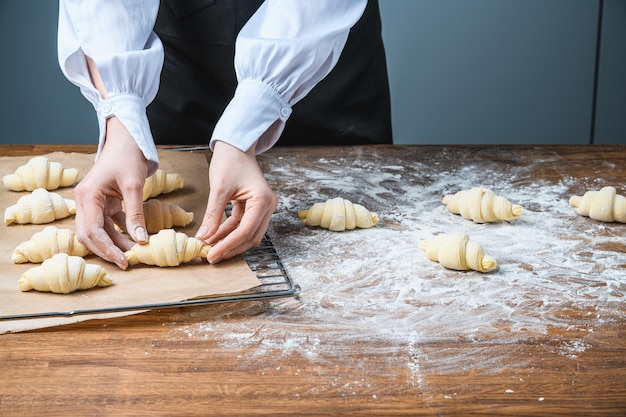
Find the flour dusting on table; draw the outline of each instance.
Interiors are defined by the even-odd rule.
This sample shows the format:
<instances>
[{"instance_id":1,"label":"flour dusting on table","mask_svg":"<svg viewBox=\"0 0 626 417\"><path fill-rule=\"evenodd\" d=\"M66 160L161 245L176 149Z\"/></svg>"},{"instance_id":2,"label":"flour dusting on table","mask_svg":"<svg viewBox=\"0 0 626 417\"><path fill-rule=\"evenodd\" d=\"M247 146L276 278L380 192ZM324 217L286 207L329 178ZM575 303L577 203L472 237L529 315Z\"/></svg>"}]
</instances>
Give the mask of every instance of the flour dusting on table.
<instances>
[{"instance_id":1,"label":"flour dusting on table","mask_svg":"<svg viewBox=\"0 0 626 417\"><path fill-rule=\"evenodd\" d=\"M602 223L578 215L569 207L568 198L575 193L582 195L581 180L564 176L554 184L532 178L530 169L503 161L460 164L456 169L438 169L447 156L444 151L440 160L379 165L375 152L366 159L320 159L314 167L297 168L297 160L285 157L267 162L266 176L281 200L268 232L291 278L303 288L300 299L276 300L264 305L250 304L245 307L257 320L233 322L225 314L177 329L192 338L210 338L226 348L253 347L256 356L300 354L312 362L337 353L326 350L326 341L367 344L374 351L379 342L405 353L414 384L420 385L421 365L438 359L420 349L420 343L436 340L468 340L479 350L481 343L529 340L546 337L551 327L563 327L578 332L590 332L606 320L624 319L622 305L626 291L625 225ZM455 231L463 232L482 245L486 254L497 260L500 268L489 274L448 270L426 258L418 246L420 240ZM525 208L521 217L508 223L477 224L449 212L441 202L443 195L481 185ZM338 195L379 214L380 222L374 228L340 232L302 226L297 211ZM562 354L575 357L589 347L585 342L562 344ZM623 192L625 184L604 184L600 179L584 179L587 185L598 189L605 185L614 185ZM571 311L581 312L589 319L583 322L568 317ZM436 364L445 371L451 352ZM258 316L263 317L263 326L258 326Z\"/></svg>"}]
</instances>

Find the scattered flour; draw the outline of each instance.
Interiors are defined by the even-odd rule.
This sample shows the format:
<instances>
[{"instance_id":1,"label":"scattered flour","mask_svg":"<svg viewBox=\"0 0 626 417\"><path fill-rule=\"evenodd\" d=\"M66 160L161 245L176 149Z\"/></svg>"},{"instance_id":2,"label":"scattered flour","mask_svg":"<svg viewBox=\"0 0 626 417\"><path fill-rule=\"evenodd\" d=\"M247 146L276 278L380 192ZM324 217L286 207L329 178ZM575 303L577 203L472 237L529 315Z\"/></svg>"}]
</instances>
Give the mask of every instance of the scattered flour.
<instances>
[{"instance_id":1,"label":"scattered flour","mask_svg":"<svg viewBox=\"0 0 626 417\"><path fill-rule=\"evenodd\" d=\"M419 346L432 341L471 341L478 351L482 343L511 343L544 337L551 327L590 332L607 320L623 319L626 288L626 255L623 241L626 225L600 223L577 215L568 205L569 195L582 193L581 182L602 187L601 181L560 176L560 181L551 183L534 178L530 169L505 161L464 165L451 169L444 152L437 161L377 162L376 153L362 159L321 159L314 167L298 168L297 160L284 157L266 162L265 171L281 202L270 224L269 234L291 278L302 287L301 298L249 304L243 308L256 320L230 321L227 313L210 316L204 322L175 329L191 338L210 338L226 348L251 347L257 357L297 354L312 362L340 356L348 361L349 353L330 351L327 346L359 344L394 361L403 356L413 385L421 385L423 364L438 360ZM420 240L455 231L465 232L499 263L499 269L489 274L453 271L427 259L417 247ZM442 195L482 185L524 207L523 216L509 223L479 225L449 212L441 202ZM343 232L303 227L297 216L297 210L339 195L378 213L381 220L374 228ZM583 341L559 346L563 355L574 357L591 346ZM439 371L468 362L448 351L438 363ZM510 357L484 359L511 364ZM625 184L613 184L623 189Z\"/></svg>"}]
</instances>

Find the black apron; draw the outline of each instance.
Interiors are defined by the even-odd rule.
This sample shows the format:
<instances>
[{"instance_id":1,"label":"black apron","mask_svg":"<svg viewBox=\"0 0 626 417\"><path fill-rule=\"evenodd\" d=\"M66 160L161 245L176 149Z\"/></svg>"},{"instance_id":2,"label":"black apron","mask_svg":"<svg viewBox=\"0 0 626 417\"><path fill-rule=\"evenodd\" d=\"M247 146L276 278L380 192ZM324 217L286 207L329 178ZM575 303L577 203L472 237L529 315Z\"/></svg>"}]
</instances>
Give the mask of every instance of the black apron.
<instances>
[{"instance_id":1,"label":"black apron","mask_svg":"<svg viewBox=\"0 0 626 417\"><path fill-rule=\"evenodd\" d=\"M162 0L155 28L164 45L165 57L158 94L147 110L156 144L195 145L207 145L218 119L233 96L237 83L233 61L235 40L239 31L261 4L263 0ZM362 17L351 30L344 50L335 68L304 98L296 104L277 145L346 145L392 143L390 101L385 54L382 38L378 0L371 0Z\"/></svg>"}]
</instances>

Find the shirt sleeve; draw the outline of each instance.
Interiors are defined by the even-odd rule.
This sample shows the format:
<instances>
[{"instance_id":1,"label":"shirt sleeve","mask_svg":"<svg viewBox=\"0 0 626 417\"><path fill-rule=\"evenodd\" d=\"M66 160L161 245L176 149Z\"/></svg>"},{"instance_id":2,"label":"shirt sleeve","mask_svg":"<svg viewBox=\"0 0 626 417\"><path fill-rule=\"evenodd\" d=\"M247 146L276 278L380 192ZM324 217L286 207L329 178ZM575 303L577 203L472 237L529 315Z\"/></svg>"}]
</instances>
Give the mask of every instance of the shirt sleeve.
<instances>
[{"instance_id":1,"label":"shirt sleeve","mask_svg":"<svg viewBox=\"0 0 626 417\"><path fill-rule=\"evenodd\" d=\"M316 84L329 74L337 62L346 42L351 27L359 20L365 9L368 0L266 0L244 26L238 35L235 46L235 58L234 62L238 83L234 96L215 127L210 144L212 148L216 140L227 142L246 152L256 141L256 152L260 153L269 149L277 142L292 111L292 106L309 93Z\"/></svg>"},{"instance_id":2,"label":"shirt sleeve","mask_svg":"<svg viewBox=\"0 0 626 417\"><path fill-rule=\"evenodd\" d=\"M113 116L117 117L128 130L149 162L149 174L153 173L159 165L158 155L150 129L145 109L157 94L163 60L163 46L153 30L159 6L159 0L61 0L59 10L58 41L58 57L61 70L71 82L79 87L82 93L92 104L96 110L99 128L99 154L105 141L106 119ZM87 56L93 59L99 71L108 95L107 99L103 99L92 83L86 62Z\"/></svg>"}]
</instances>

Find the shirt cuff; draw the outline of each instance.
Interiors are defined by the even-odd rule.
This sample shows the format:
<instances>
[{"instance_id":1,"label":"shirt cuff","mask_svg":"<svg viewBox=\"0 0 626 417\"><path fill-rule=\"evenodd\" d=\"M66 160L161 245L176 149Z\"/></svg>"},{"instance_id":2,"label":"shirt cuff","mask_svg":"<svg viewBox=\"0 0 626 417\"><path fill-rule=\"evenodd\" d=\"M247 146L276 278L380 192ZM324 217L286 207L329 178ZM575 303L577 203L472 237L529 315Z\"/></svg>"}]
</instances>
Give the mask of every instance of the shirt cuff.
<instances>
[{"instance_id":1,"label":"shirt cuff","mask_svg":"<svg viewBox=\"0 0 626 417\"><path fill-rule=\"evenodd\" d=\"M104 146L106 134L106 119L113 116L117 117L126 128L134 139L144 156L148 161L148 176L152 175L159 166L159 160L157 150L151 133L146 111L146 106L142 98L138 96L130 94L119 94L111 96L104 100L99 101L95 106L97 114L100 134L97 158Z\"/></svg>"},{"instance_id":2,"label":"shirt cuff","mask_svg":"<svg viewBox=\"0 0 626 417\"><path fill-rule=\"evenodd\" d=\"M238 84L233 98L226 108L215 128L209 144L210 148L213 149L215 142L219 140L230 144L245 152L256 143L255 152L259 154L271 148L278 140L291 113L292 109L282 96L267 84L256 80L243 80Z\"/></svg>"}]
</instances>

